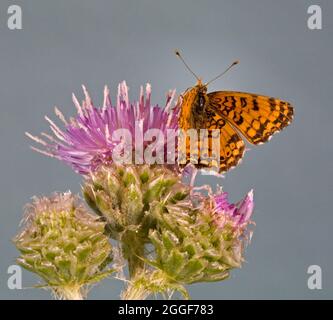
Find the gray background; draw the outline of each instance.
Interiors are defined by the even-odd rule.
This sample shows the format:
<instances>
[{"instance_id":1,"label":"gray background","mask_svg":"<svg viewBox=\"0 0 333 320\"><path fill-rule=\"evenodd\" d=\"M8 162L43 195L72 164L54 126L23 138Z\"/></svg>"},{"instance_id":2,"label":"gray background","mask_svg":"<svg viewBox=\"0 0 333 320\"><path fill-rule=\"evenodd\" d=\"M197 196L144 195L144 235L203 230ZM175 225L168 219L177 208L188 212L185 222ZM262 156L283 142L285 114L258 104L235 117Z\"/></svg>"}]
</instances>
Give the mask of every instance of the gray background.
<instances>
[{"instance_id":1,"label":"gray background","mask_svg":"<svg viewBox=\"0 0 333 320\"><path fill-rule=\"evenodd\" d=\"M75 110L71 102L71 91L82 98L81 83L86 84L95 102L102 102L103 85L108 83L114 96L117 83L126 78L131 90L131 99L136 98L140 85L148 81L152 83L154 103L164 103L165 92L171 87L181 91L193 84L194 80L172 53L174 48L180 48L194 70L208 80L235 59L241 59L241 64L226 76L211 85L210 90L225 89L241 90L280 97L292 102L296 108L295 122L266 145L254 148L246 154L244 162L236 169L228 173L222 183L235 202L251 188L255 189L256 210L254 217L257 224L252 242L246 253L247 260L242 269L232 273L231 279L221 283L193 285L189 290L193 298L215 299L240 298L308 298L333 298L332 215L332 99L332 58L333 2L315 0L323 8L323 31L310 31L307 27L307 8L313 1L299 0L256 0L162 1L150 0L130 1L126 0L70 1L66 0L48 1L43 0L13 1L23 6L23 31L11 31L7 29L7 9L12 1L0 2L0 113L1 171L0 203L1 207L0 234L0 297L8 299L46 299L51 296L42 290L30 289L10 291L7 287L7 267L14 263L17 252L9 240L16 234L24 205L34 194L48 194L55 190L79 192L81 178L63 163L44 157L29 150L29 142L23 134L27 130L36 134L48 127L42 116L52 115L54 105L60 106L66 115L74 115ZM108 279L93 289L90 295L91 299L117 299L122 283ZM323 272L323 290L312 291L307 288L307 267L313 264L321 265ZM30 272L23 272L23 285L28 288L38 281ZM199 181L217 184L217 180L211 177L202 177Z\"/></svg>"}]
</instances>

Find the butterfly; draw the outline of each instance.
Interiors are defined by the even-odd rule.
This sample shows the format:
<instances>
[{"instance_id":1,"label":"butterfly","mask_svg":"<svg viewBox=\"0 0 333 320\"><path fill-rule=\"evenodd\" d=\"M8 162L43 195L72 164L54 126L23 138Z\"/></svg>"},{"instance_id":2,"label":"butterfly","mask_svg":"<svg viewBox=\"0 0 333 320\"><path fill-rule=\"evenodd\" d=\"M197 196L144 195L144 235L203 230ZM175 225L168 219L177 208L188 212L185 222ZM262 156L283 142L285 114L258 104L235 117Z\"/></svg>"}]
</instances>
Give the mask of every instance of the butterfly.
<instances>
[{"instance_id":1,"label":"butterfly","mask_svg":"<svg viewBox=\"0 0 333 320\"><path fill-rule=\"evenodd\" d=\"M245 149L245 143L242 136L252 144L257 145L265 143L275 134L290 124L293 119L294 110L290 103L282 100L267 96L243 92L231 91L218 91L207 93L208 84L217 79L239 62L237 60L223 72L210 81L204 84L188 66L177 50L176 55L180 58L187 68L196 78L198 82L195 86L186 90L181 96L181 104L179 120L179 127L183 133L191 131L197 132L196 149L191 143L192 137L187 134L180 139L178 150L178 161L182 166L191 163L200 168L215 167L220 173L225 172L239 164L244 155ZM219 148L214 158L214 146Z\"/></svg>"}]
</instances>

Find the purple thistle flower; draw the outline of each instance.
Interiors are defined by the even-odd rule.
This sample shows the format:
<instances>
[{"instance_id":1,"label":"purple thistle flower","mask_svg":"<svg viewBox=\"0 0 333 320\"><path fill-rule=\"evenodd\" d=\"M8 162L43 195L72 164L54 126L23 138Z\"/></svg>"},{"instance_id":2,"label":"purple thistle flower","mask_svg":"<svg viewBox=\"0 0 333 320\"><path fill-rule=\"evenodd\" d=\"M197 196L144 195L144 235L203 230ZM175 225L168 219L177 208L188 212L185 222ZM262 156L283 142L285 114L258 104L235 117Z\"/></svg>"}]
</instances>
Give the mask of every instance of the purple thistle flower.
<instances>
[{"instance_id":1,"label":"purple thistle flower","mask_svg":"<svg viewBox=\"0 0 333 320\"><path fill-rule=\"evenodd\" d=\"M95 107L85 87L83 86L85 100L80 104L73 93L73 101L78 113L76 117L67 121L59 109L55 108L55 113L65 126L64 130L60 129L53 121L46 116L45 118L48 122L53 135L41 133L42 138L26 133L27 136L44 147L42 150L31 146L32 149L45 155L59 159L69 164L78 173L85 174L95 170L98 166L112 162L112 153L118 142L117 143L111 139L113 132L118 129L126 129L132 134L132 147L133 151L141 142L144 150L150 143L139 141L149 129L159 129L163 136L163 143L155 144L156 148L164 148L164 157L167 157L167 145L170 139L175 139L175 137L167 133L169 129L174 130L176 137L176 131L178 128L178 115L180 107L177 101L172 109L172 107L175 90L170 90L167 94L166 104L163 109L157 105L152 106L150 101L151 95L151 87L149 83L146 86L145 94L142 86L140 92L139 101L134 103L129 103L128 92L128 88L124 80L118 87L118 93L115 107L112 105L109 93L109 89L105 86L104 93L103 107L99 108ZM138 159L143 163L143 159Z\"/></svg>"},{"instance_id":2,"label":"purple thistle flower","mask_svg":"<svg viewBox=\"0 0 333 320\"><path fill-rule=\"evenodd\" d=\"M247 226L248 223L250 223L250 219L252 215L254 207L253 190L250 191L241 201L236 204L229 203L228 198L228 193L220 190L217 194L213 195L214 213L215 221L219 227L223 228L226 223L231 223L233 227L238 229L242 229Z\"/></svg>"}]
</instances>

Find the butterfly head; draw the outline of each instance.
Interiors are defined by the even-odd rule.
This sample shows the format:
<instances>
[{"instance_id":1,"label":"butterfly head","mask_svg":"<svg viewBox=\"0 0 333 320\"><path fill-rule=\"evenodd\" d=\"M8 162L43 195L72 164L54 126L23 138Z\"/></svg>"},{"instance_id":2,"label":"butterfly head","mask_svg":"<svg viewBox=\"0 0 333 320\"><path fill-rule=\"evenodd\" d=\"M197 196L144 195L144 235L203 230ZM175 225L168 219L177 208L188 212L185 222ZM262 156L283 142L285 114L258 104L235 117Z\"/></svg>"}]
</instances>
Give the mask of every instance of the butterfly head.
<instances>
[{"instance_id":1,"label":"butterfly head","mask_svg":"<svg viewBox=\"0 0 333 320\"><path fill-rule=\"evenodd\" d=\"M208 88L207 84L203 83L203 82L200 77L199 79L198 77L197 82L194 86L192 86L186 90L192 92L193 95L205 95L207 92L207 88Z\"/></svg>"},{"instance_id":2,"label":"butterfly head","mask_svg":"<svg viewBox=\"0 0 333 320\"><path fill-rule=\"evenodd\" d=\"M186 89L183 95L184 96L188 96L193 98L191 99L195 99L196 96L201 95L205 95L207 92L207 86L205 83L204 85L202 81L199 77L197 83L193 86Z\"/></svg>"},{"instance_id":3,"label":"butterfly head","mask_svg":"<svg viewBox=\"0 0 333 320\"><path fill-rule=\"evenodd\" d=\"M199 78L196 85L193 87L198 94L200 93L201 94L206 94L207 92L207 85L203 83L201 79Z\"/></svg>"}]
</instances>

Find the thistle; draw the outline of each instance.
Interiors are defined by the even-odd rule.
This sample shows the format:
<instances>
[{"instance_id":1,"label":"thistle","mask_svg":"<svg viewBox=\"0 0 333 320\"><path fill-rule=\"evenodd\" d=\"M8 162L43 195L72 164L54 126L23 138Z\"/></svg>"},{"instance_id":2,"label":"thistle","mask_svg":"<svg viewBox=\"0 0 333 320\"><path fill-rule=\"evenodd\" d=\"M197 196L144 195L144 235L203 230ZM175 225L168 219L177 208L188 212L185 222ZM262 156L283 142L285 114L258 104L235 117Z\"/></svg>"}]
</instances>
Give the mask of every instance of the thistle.
<instances>
[{"instance_id":1,"label":"thistle","mask_svg":"<svg viewBox=\"0 0 333 320\"><path fill-rule=\"evenodd\" d=\"M201 195L194 195L191 201L185 200L176 204L168 204L162 211L158 204L151 210L156 222L156 228L149 231L149 238L155 249L153 254L146 261L151 267L150 271L146 271L134 278L126 293L128 297L133 292L138 292L141 287L141 292L161 293L170 296L175 291L180 292L185 298L189 297L185 285L201 282L221 281L228 278L232 269L241 267L243 260L244 248L252 233L247 228L250 223L250 218L253 211L253 196L251 191L238 205L230 204L227 200L226 194L220 190L218 194L205 197Z\"/></svg>"},{"instance_id":2,"label":"thistle","mask_svg":"<svg viewBox=\"0 0 333 320\"><path fill-rule=\"evenodd\" d=\"M115 239L121 242L124 256L128 259L130 274L133 275L137 269L142 267L144 255L144 245L150 242L149 235L150 230L155 228L156 224L155 214L151 213L155 212L158 204L162 212L167 204L174 204L186 197L189 192L189 188L181 183L177 174L173 171L163 166L134 165L128 166L124 166L114 164L101 167L87 178L83 187L84 198L88 204L98 215L102 217L107 224L107 230L111 238Z\"/></svg>"},{"instance_id":3,"label":"thistle","mask_svg":"<svg viewBox=\"0 0 333 320\"><path fill-rule=\"evenodd\" d=\"M128 88L124 80L118 87L116 103L112 105L108 87L104 88L103 106L99 107L95 106L86 88L83 86L85 98L81 105L73 93L73 102L77 110L77 115L68 121L59 109L55 107L55 113L63 124L64 130L47 116L45 118L50 126L51 134L42 132L40 136L34 136L27 131L26 135L41 146L42 148L30 147L34 150L45 155L59 159L70 165L76 172L86 175L95 170L100 166L113 163L114 150L119 144L118 139L113 139L113 135L117 129L125 130L132 138L127 147L131 152L141 153L136 158L136 163L146 163L143 154L147 147L153 145L159 149L163 150L164 162L176 166L175 156L168 150L167 145L175 142L175 137L168 132L175 133L178 127L179 100L174 105L175 90L170 90L167 94L165 106L151 105L151 86L147 83L145 93L141 86L138 102L129 102ZM162 140L157 144L151 141L143 142L145 132L158 129Z\"/></svg>"},{"instance_id":4,"label":"thistle","mask_svg":"<svg viewBox=\"0 0 333 320\"><path fill-rule=\"evenodd\" d=\"M44 197L40 198L34 197L33 202L26 207L26 216L23 229L14 239L14 243L21 254L17 260L21 266L41 277L45 283L44 287L50 288L58 299L82 299L86 295L88 286L108 276L113 270L105 268L111 261L111 247L108 237L104 235L105 223L98 220L87 211L79 201L77 197L68 192L63 194L54 194L48 198Z\"/></svg>"},{"instance_id":5,"label":"thistle","mask_svg":"<svg viewBox=\"0 0 333 320\"><path fill-rule=\"evenodd\" d=\"M154 293L169 298L177 291L185 298L189 298L186 286L199 282L221 281L228 278L232 269L241 267L244 260L244 250L251 236L250 224L254 205L252 191L238 204L229 203L226 193L220 189L216 194L210 192L206 197L193 187L197 169L193 166L188 166L181 172L177 164L177 156L170 151L170 145L176 152L178 140L168 132L178 130L179 101L172 106L174 91L168 91L165 109L151 104L151 86L147 84L145 94L142 87L138 102L129 103L127 83L119 84L116 103L112 105L108 88L105 87L102 108L96 108L84 86L85 100L80 104L73 94L73 101L79 113L68 121L56 107L55 112L64 125L64 130L47 117L53 135L42 133L40 138L27 133L28 137L42 145L42 149L32 148L46 155L62 160L84 177L82 191L85 201L95 213L95 218L69 193L55 195L49 198L35 198L32 204L27 207L27 217L24 228L14 241L21 254L18 260L21 265L40 276L59 298L79 299L84 296L87 286L102 279L114 271L106 268L112 260L110 238L120 246L114 250L114 264L119 271L127 262L129 277L119 273L118 277L126 281L127 285L120 297L124 299L144 299ZM122 155L129 151L131 162L120 163L114 160L114 154ZM131 136L131 142L125 138L113 139L124 128ZM146 153L152 158L164 161L146 162ZM152 154L162 151L163 158L157 158ZM124 149L119 151L118 144L125 141ZM142 139L153 132L154 139ZM174 145L168 143L173 139Z\"/></svg>"}]
</instances>

